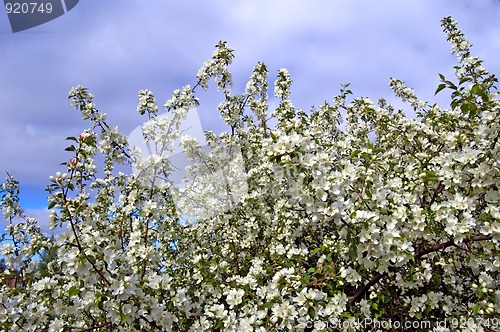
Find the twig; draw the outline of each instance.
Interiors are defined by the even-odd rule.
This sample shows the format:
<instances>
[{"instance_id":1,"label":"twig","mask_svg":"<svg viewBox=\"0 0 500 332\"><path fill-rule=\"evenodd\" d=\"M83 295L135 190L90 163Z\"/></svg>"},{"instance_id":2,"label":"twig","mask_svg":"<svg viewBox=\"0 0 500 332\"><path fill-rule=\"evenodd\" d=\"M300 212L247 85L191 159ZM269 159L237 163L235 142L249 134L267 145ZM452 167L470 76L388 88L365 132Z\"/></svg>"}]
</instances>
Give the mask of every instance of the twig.
<instances>
[{"instance_id":1,"label":"twig","mask_svg":"<svg viewBox=\"0 0 500 332\"><path fill-rule=\"evenodd\" d=\"M369 289L369 288L375 284L387 275L387 273L379 273L364 285L358 288L354 294L349 298L348 303L348 307L354 303L366 293ZM450 240L439 244L437 244L429 248L417 249L414 257L417 259L422 257L430 253L438 251L456 245L454 239ZM476 242L489 240L493 239L491 235L478 235L471 238L467 238L463 240L463 243L467 244L472 242Z\"/></svg>"},{"instance_id":2,"label":"twig","mask_svg":"<svg viewBox=\"0 0 500 332\"><path fill-rule=\"evenodd\" d=\"M112 325L112 323L110 322L106 322L108 323L104 323L100 325L90 327L85 329L79 330L76 332L86 332L91 331L104 327Z\"/></svg>"}]
</instances>

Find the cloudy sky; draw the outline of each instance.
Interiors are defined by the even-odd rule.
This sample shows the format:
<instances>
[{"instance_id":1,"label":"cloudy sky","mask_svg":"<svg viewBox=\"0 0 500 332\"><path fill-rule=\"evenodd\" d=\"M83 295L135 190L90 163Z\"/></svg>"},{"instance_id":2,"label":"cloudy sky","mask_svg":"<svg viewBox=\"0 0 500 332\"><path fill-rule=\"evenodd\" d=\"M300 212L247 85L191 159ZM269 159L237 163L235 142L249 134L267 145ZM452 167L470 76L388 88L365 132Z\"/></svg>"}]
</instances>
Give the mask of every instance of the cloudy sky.
<instances>
[{"instance_id":1,"label":"cloudy sky","mask_svg":"<svg viewBox=\"0 0 500 332\"><path fill-rule=\"evenodd\" d=\"M435 101L434 92L439 80L438 72L452 77L455 61L438 21L445 16L453 16L474 46L473 53L484 60L484 66L491 72L500 74L500 0L268 0L196 1L83 0L70 12L50 22L28 30L12 33L6 13L0 15L0 172L13 172L21 182L22 202L29 212L42 218L46 213L46 194L44 190L49 176L61 169L59 164L71 156L63 150L67 146L64 137L76 135L89 126L72 107L67 98L70 88L79 84L86 86L94 94L97 109L108 114L108 122L119 126L124 133L129 133L144 121L136 112L138 90L151 89L162 106L174 89L196 82L196 73L205 60L210 58L217 40L226 40L235 51L235 60L231 67L236 91L241 92L255 64L264 60L270 71L270 81L274 79L279 68L288 68L294 82L292 97L296 106L305 109L332 100L342 83L350 82L355 95L369 97L373 100L383 97L396 103L388 86L390 76L403 80L425 100ZM216 110L213 96L209 94L198 109L203 128L218 131L222 128Z\"/></svg>"}]
</instances>

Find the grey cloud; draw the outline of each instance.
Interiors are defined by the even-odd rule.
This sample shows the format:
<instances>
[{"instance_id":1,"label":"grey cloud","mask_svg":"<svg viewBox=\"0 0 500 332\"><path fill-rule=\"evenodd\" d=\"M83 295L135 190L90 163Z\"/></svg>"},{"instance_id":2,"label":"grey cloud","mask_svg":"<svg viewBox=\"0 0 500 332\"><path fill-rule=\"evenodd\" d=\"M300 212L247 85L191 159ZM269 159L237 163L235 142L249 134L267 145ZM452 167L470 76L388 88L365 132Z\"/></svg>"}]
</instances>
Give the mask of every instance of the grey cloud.
<instances>
[{"instance_id":1,"label":"grey cloud","mask_svg":"<svg viewBox=\"0 0 500 332\"><path fill-rule=\"evenodd\" d=\"M45 25L17 34L6 33L6 17L0 17L0 99L0 170L15 170L22 181L38 185L55 171L54 167L66 158L64 137L77 134L89 125L81 121L78 112L73 111L67 99L68 90L77 83L87 86L94 95L98 110L108 113L109 122L118 125L126 135L143 121L135 112L138 90L147 88L153 91L161 107L173 90L187 84L194 84L197 70L211 55L218 39L227 40L235 50L236 58L231 68L238 92L242 90L253 66L262 60L270 67L270 85L280 67L289 67L294 83L292 95L296 106L307 109L333 97L337 93L341 83L351 82L355 94L375 99L382 97L393 98L388 86L389 77L394 76L407 82L423 99L432 99L439 72L452 76L454 60L438 22L445 15L453 16L475 46L472 51L485 59L485 66L493 72L500 72L500 65L496 57L500 50L500 3L485 0L407 1L319 1L279 0L187 2L183 1L148 1L89 0L81 2L69 13ZM223 130L222 123L215 114L217 102L216 92L201 92L202 102L199 111L204 129Z\"/></svg>"}]
</instances>

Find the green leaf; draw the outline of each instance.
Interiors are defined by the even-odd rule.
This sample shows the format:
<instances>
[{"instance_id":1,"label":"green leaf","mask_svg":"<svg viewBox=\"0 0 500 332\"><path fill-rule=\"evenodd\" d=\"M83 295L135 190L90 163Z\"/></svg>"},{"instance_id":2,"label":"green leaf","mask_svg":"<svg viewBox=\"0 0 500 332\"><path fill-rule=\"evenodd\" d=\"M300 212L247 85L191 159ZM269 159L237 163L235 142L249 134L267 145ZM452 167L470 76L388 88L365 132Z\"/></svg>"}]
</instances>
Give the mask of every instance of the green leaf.
<instances>
[{"instance_id":1,"label":"green leaf","mask_svg":"<svg viewBox=\"0 0 500 332\"><path fill-rule=\"evenodd\" d=\"M87 259L91 264L95 264L96 260L94 256L90 255L86 256Z\"/></svg>"},{"instance_id":2,"label":"green leaf","mask_svg":"<svg viewBox=\"0 0 500 332\"><path fill-rule=\"evenodd\" d=\"M428 181L437 181L439 178L435 172L430 170L426 170L425 173L425 179Z\"/></svg>"},{"instance_id":3,"label":"green leaf","mask_svg":"<svg viewBox=\"0 0 500 332\"><path fill-rule=\"evenodd\" d=\"M480 91L478 94L481 98L481 100L485 103L489 101L489 97L486 91L482 90L484 91Z\"/></svg>"},{"instance_id":4,"label":"green leaf","mask_svg":"<svg viewBox=\"0 0 500 332\"><path fill-rule=\"evenodd\" d=\"M436 95L446 87L447 86L443 83L444 84L439 84L435 92L435 96Z\"/></svg>"},{"instance_id":5,"label":"green leaf","mask_svg":"<svg viewBox=\"0 0 500 332\"><path fill-rule=\"evenodd\" d=\"M472 94L478 94L478 92L479 92L481 88L480 84L476 84L478 83L474 84L471 88L471 90L470 90Z\"/></svg>"},{"instance_id":6,"label":"green leaf","mask_svg":"<svg viewBox=\"0 0 500 332\"><path fill-rule=\"evenodd\" d=\"M272 307L273 307L274 303L272 302L267 302L263 305L263 309L268 309Z\"/></svg>"},{"instance_id":7,"label":"green leaf","mask_svg":"<svg viewBox=\"0 0 500 332\"><path fill-rule=\"evenodd\" d=\"M48 208L46 209L52 209L57 203L55 201L51 201L48 205Z\"/></svg>"},{"instance_id":8,"label":"green leaf","mask_svg":"<svg viewBox=\"0 0 500 332\"><path fill-rule=\"evenodd\" d=\"M464 83L472 80L472 78L468 77L464 77L460 79L459 83L460 85Z\"/></svg>"},{"instance_id":9,"label":"green leaf","mask_svg":"<svg viewBox=\"0 0 500 332\"><path fill-rule=\"evenodd\" d=\"M323 250L321 249L323 248L319 247L317 248L316 248L311 252L313 255Z\"/></svg>"},{"instance_id":10,"label":"green leaf","mask_svg":"<svg viewBox=\"0 0 500 332\"><path fill-rule=\"evenodd\" d=\"M75 151L76 149L74 145L72 145L68 147L64 150L67 151Z\"/></svg>"},{"instance_id":11,"label":"green leaf","mask_svg":"<svg viewBox=\"0 0 500 332\"><path fill-rule=\"evenodd\" d=\"M70 297L79 295L80 294L80 290L75 286L72 286L69 290L68 292Z\"/></svg>"},{"instance_id":12,"label":"green leaf","mask_svg":"<svg viewBox=\"0 0 500 332\"><path fill-rule=\"evenodd\" d=\"M219 319L218 318L217 322L214 327L216 329L222 329L224 326L223 321Z\"/></svg>"},{"instance_id":13,"label":"green leaf","mask_svg":"<svg viewBox=\"0 0 500 332\"><path fill-rule=\"evenodd\" d=\"M457 90L457 87L453 82L449 81L444 82L447 84L450 89Z\"/></svg>"},{"instance_id":14,"label":"green leaf","mask_svg":"<svg viewBox=\"0 0 500 332\"><path fill-rule=\"evenodd\" d=\"M442 74L438 74L441 80L444 81L446 80L445 76Z\"/></svg>"},{"instance_id":15,"label":"green leaf","mask_svg":"<svg viewBox=\"0 0 500 332\"><path fill-rule=\"evenodd\" d=\"M311 278L307 275L305 275L305 276L301 278L301 284L303 285L307 285L309 283L310 279Z\"/></svg>"},{"instance_id":16,"label":"green leaf","mask_svg":"<svg viewBox=\"0 0 500 332\"><path fill-rule=\"evenodd\" d=\"M353 259L357 257L357 246L353 244L349 247L349 249L348 253L349 257Z\"/></svg>"},{"instance_id":17,"label":"green leaf","mask_svg":"<svg viewBox=\"0 0 500 332\"><path fill-rule=\"evenodd\" d=\"M437 286L441 285L442 281L442 278L440 274L436 274L434 275L435 285Z\"/></svg>"},{"instance_id":18,"label":"green leaf","mask_svg":"<svg viewBox=\"0 0 500 332\"><path fill-rule=\"evenodd\" d=\"M350 156L352 158L354 158L361 153L361 150L356 150L352 152Z\"/></svg>"},{"instance_id":19,"label":"green leaf","mask_svg":"<svg viewBox=\"0 0 500 332\"><path fill-rule=\"evenodd\" d=\"M314 308L312 307L310 307L308 311L309 316L313 319L316 317L316 312Z\"/></svg>"},{"instance_id":20,"label":"green leaf","mask_svg":"<svg viewBox=\"0 0 500 332\"><path fill-rule=\"evenodd\" d=\"M474 116L476 113L477 109L477 105L473 103L465 103L461 105L461 110L463 114L469 113L470 116Z\"/></svg>"},{"instance_id":21,"label":"green leaf","mask_svg":"<svg viewBox=\"0 0 500 332\"><path fill-rule=\"evenodd\" d=\"M346 318L346 319L351 318L351 314L347 311L344 311L341 315L341 317Z\"/></svg>"},{"instance_id":22,"label":"green leaf","mask_svg":"<svg viewBox=\"0 0 500 332\"><path fill-rule=\"evenodd\" d=\"M480 214L478 218L480 219L478 220L485 221L486 221L490 219L490 215L486 213L481 213L483 214Z\"/></svg>"},{"instance_id":23,"label":"green leaf","mask_svg":"<svg viewBox=\"0 0 500 332\"><path fill-rule=\"evenodd\" d=\"M75 137L70 136L65 139L66 140L71 140L77 142L78 142L77 138Z\"/></svg>"}]
</instances>

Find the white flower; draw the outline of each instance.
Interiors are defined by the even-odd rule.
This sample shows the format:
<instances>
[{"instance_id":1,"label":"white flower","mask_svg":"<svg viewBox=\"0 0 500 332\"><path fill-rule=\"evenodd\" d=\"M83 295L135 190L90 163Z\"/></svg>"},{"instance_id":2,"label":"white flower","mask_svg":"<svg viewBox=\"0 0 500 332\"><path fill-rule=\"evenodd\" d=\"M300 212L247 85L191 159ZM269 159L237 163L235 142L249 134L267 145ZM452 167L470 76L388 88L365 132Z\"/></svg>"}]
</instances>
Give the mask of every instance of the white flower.
<instances>
[{"instance_id":1,"label":"white flower","mask_svg":"<svg viewBox=\"0 0 500 332\"><path fill-rule=\"evenodd\" d=\"M245 293L243 289L231 289L227 295L226 301L229 306L230 309L234 308L236 305L240 304Z\"/></svg>"}]
</instances>

